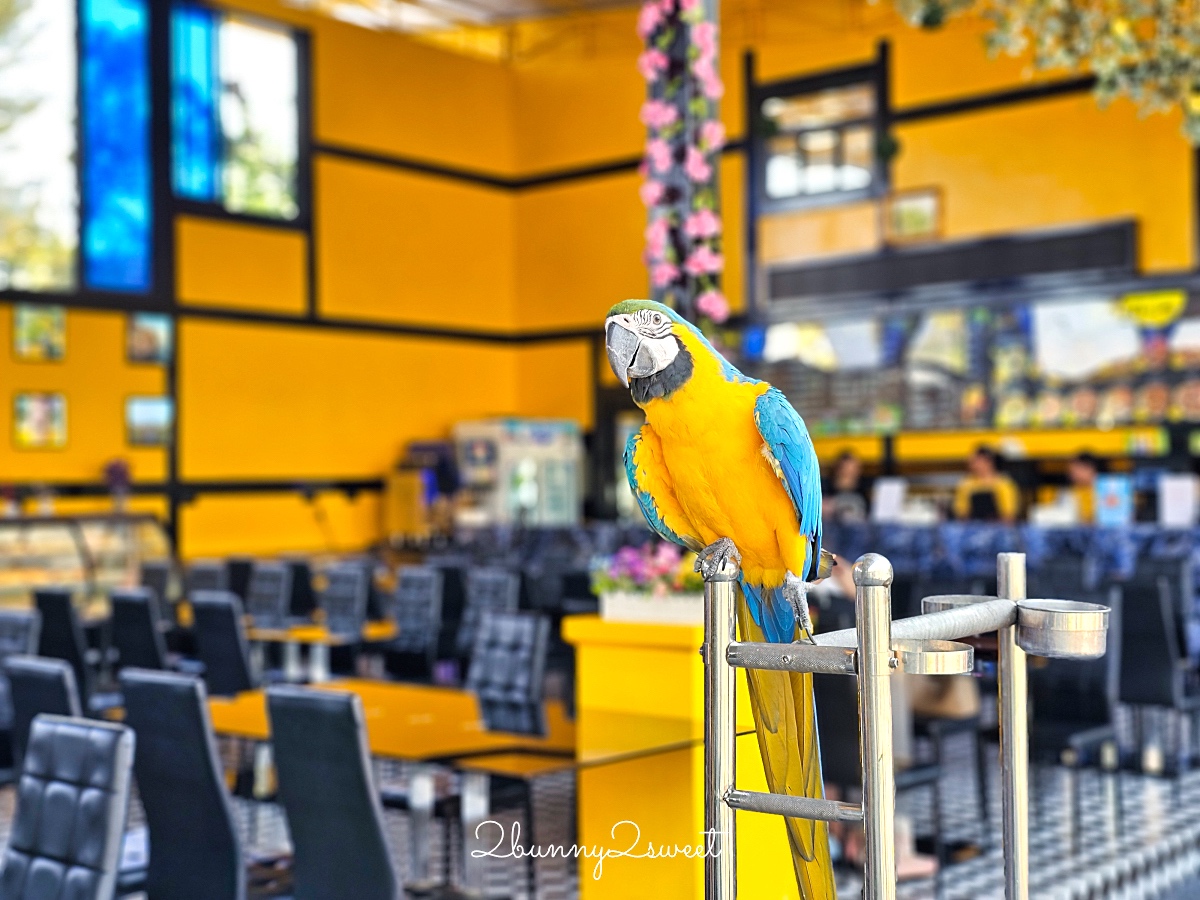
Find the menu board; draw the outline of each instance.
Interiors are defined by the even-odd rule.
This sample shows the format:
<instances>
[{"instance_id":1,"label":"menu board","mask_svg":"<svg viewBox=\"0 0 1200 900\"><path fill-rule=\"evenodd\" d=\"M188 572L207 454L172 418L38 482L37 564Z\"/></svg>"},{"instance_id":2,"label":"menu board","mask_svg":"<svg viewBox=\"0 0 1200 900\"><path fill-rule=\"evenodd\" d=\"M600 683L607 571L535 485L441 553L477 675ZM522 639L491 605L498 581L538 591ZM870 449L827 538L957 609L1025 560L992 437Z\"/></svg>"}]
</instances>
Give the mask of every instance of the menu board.
<instances>
[{"instance_id":1,"label":"menu board","mask_svg":"<svg viewBox=\"0 0 1200 900\"><path fill-rule=\"evenodd\" d=\"M769 326L752 359L744 360L747 370L779 387L804 415L814 435L973 428L1020 429L1031 428L1108 427L1135 423L1200 422L1200 303L1190 302L1183 291L1161 291L1123 296L1041 301L1014 305L947 308L837 320L782 323Z\"/></svg>"}]
</instances>

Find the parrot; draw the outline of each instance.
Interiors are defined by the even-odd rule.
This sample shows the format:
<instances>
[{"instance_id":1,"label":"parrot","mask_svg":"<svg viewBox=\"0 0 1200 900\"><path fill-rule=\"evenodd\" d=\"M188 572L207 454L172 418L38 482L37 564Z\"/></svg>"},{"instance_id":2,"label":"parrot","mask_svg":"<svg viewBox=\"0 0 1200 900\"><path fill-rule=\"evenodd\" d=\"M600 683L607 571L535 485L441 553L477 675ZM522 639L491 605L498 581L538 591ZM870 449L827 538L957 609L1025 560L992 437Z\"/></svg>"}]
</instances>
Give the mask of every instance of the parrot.
<instances>
[{"instance_id":1,"label":"parrot","mask_svg":"<svg viewBox=\"0 0 1200 900\"><path fill-rule=\"evenodd\" d=\"M614 373L646 416L645 424L627 440L623 461L631 490L651 529L664 539L697 553L696 569L710 576L732 559L740 563L737 621L742 640L781 643L814 639L807 599L808 586L828 574L834 557L822 549L821 490L818 460L804 420L781 392L765 382L746 376L725 359L696 327L671 308L651 300L627 300L612 306L604 322L606 353ZM821 798L823 789L811 674L747 669L748 685L760 753L771 792ZM826 822L787 818L786 824L797 884L802 900L836 900Z\"/></svg>"}]
</instances>

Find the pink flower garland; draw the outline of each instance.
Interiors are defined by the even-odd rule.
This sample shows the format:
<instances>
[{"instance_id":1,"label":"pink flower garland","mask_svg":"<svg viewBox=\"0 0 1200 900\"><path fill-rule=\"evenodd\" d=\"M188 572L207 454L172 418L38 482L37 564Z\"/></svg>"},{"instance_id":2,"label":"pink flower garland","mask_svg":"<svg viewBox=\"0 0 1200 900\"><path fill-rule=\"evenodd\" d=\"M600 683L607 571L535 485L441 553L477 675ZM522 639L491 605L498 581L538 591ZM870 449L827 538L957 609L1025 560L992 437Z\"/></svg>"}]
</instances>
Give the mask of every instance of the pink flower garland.
<instances>
[{"instance_id":1,"label":"pink flower garland","mask_svg":"<svg viewBox=\"0 0 1200 900\"><path fill-rule=\"evenodd\" d=\"M646 0L639 13L636 30L647 46L638 59L638 69L650 87L650 98L642 106L639 117L649 130L639 196L648 209L649 223L645 232L645 257L653 285L665 300L720 324L729 317L729 303L718 287L725 260L721 253L722 223L717 211L716 168L725 140L725 127L715 116L715 104L725 93L717 63L717 25L704 17L703 0ZM676 167L686 181L681 192L688 202L683 212L679 211L680 179L671 177Z\"/></svg>"}]
</instances>

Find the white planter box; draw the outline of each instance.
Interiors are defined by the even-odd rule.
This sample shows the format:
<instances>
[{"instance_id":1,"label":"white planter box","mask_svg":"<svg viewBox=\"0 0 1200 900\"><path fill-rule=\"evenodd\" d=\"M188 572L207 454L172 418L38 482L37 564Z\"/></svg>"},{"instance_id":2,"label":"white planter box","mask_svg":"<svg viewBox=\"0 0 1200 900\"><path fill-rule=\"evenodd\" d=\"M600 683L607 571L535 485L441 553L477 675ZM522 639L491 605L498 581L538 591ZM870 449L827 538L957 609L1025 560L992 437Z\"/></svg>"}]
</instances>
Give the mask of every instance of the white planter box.
<instances>
[{"instance_id":1,"label":"white planter box","mask_svg":"<svg viewBox=\"0 0 1200 900\"><path fill-rule=\"evenodd\" d=\"M666 624L703 625L704 617L703 594L671 594L660 596L638 592L613 592L600 595L600 614L602 619L609 621Z\"/></svg>"}]
</instances>

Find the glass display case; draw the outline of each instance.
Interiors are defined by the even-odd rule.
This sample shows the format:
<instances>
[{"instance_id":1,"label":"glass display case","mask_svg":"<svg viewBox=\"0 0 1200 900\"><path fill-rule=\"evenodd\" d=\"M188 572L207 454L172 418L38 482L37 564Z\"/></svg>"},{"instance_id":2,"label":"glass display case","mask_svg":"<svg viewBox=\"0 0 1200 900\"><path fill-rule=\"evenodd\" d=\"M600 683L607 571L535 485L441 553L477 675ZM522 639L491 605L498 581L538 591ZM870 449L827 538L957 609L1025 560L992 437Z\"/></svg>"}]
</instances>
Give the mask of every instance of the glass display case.
<instances>
[{"instance_id":1,"label":"glass display case","mask_svg":"<svg viewBox=\"0 0 1200 900\"><path fill-rule=\"evenodd\" d=\"M73 587L82 603L101 600L114 587L138 584L140 565L145 561L171 558L170 544L161 522L153 515L98 515L93 516L57 517L19 517L0 520L0 606L23 606L32 603L32 591L37 587L51 585Z\"/></svg>"}]
</instances>

